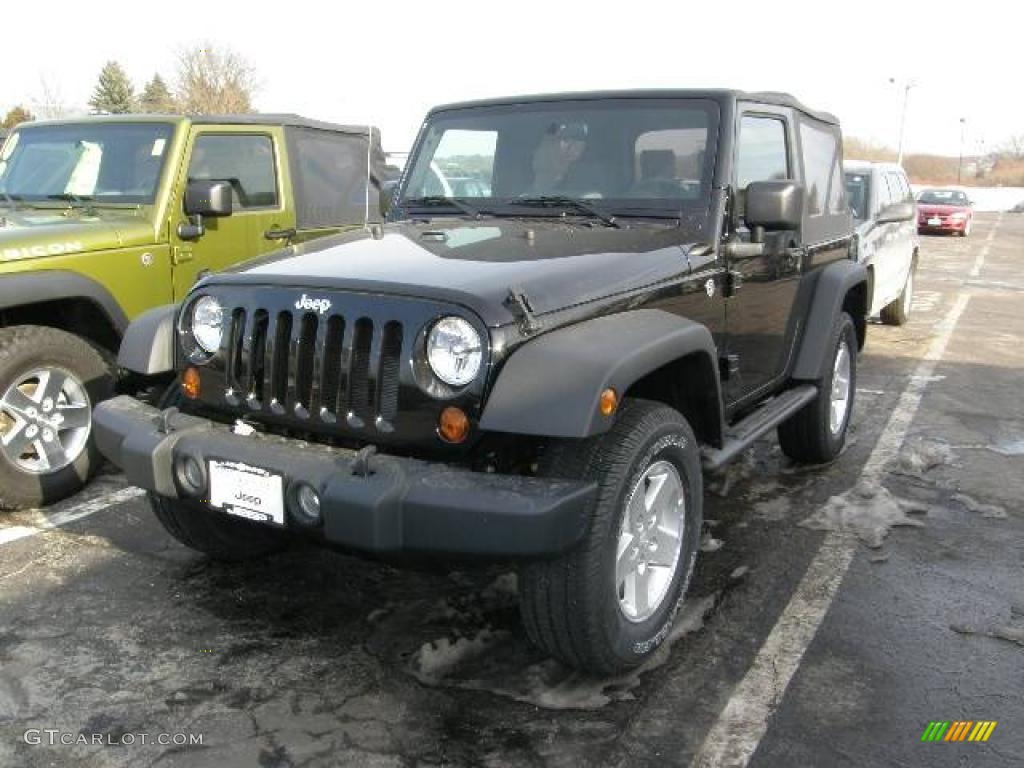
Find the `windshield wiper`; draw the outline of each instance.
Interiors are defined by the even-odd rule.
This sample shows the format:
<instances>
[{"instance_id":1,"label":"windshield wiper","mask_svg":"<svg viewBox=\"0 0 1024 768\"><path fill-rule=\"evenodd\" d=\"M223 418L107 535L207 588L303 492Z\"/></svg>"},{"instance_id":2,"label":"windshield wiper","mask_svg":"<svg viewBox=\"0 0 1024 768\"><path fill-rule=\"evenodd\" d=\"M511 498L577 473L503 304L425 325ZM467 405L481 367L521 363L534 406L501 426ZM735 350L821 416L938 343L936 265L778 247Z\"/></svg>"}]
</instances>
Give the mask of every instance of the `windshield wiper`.
<instances>
[{"instance_id":1,"label":"windshield wiper","mask_svg":"<svg viewBox=\"0 0 1024 768\"><path fill-rule=\"evenodd\" d=\"M46 195L47 199L63 201L73 205L75 204L84 205L89 202L93 202L93 198L89 196L81 196L66 192L64 193Z\"/></svg>"},{"instance_id":2,"label":"windshield wiper","mask_svg":"<svg viewBox=\"0 0 1024 768\"><path fill-rule=\"evenodd\" d=\"M572 197L553 195L517 198L508 202L516 205L570 208L601 221L608 226L616 228L621 228L615 215L611 214L586 200Z\"/></svg>"},{"instance_id":3,"label":"windshield wiper","mask_svg":"<svg viewBox=\"0 0 1024 768\"><path fill-rule=\"evenodd\" d=\"M479 219L483 212L475 207L467 203L460 199L439 195L432 195L405 199L400 202L400 207L415 206L427 207L442 206L448 206L453 207L470 216Z\"/></svg>"}]
</instances>

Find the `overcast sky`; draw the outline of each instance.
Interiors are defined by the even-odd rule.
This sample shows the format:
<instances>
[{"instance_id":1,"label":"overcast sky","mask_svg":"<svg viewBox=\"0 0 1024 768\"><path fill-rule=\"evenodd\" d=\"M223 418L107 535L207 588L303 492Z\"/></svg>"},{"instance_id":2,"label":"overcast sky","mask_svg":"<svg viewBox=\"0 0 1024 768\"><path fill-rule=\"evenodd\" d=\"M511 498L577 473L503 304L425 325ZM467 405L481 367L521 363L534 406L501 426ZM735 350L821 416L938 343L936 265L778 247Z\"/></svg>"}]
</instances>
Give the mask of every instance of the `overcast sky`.
<instances>
[{"instance_id":1,"label":"overcast sky","mask_svg":"<svg viewBox=\"0 0 1024 768\"><path fill-rule=\"evenodd\" d=\"M69 105L84 109L102 64L109 59L121 61L138 88L157 71L172 80L177 50L204 41L236 50L255 66L261 85L255 104L262 111L294 112L329 121L377 124L389 151L407 150L426 111L434 104L479 97L582 89L652 87L727 87L789 91L812 107L837 113L847 134L896 146L903 83L911 80L906 149L956 155L960 144L960 118L966 118L966 153L999 143L1012 133L1024 133L1024 106L1021 55L1024 12L1016 1L920 2L862 0L797 3L780 0L579 2L508 0L497 3L440 0L364 4L299 0L275 4L177 0L161 5L115 0L33 3L14 0L0 14L4 34L0 50L0 109L38 99L44 77Z\"/></svg>"}]
</instances>

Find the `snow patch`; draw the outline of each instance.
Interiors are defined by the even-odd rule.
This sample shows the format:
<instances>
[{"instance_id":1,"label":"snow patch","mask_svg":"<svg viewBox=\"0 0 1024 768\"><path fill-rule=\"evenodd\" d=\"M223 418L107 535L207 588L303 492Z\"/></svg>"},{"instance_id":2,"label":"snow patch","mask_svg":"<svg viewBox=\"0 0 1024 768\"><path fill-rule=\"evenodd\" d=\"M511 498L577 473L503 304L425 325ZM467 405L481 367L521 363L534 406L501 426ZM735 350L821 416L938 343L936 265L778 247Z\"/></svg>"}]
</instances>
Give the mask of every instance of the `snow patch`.
<instances>
[{"instance_id":1,"label":"snow patch","mask_svg":"<svg viewBox=\"0 0 1024 768\"><path fill-rule=\"evenodd\" d=\"M980 514L985 518L1004 519L1008 517L1006 510L1002 506L980 502L973 498L961 492L954 495L952 499L958 502L970 512Z\"/></svg>"},{"instance_id":2,"label":"snow patch","mask_svg":"<svg viewBox=\"0 0 1024 768\"><path fill-rule=\"evenodd\" d=\"M711 553L715 552L721 549L723 545L723 540L712 537L710 533L706 532L703 535L700 548L702 552Z\"/></svg>"},{"instance_id":3,"label":"snow patch","mask_svg":"<svg viewBox=\"0 0 1024 768\"><path fill-rule=\"evenodd\" d=\"M876 549L880 547L891 529L896 526L922 527L923 523L907 514L927 512L927 508L919 503L896 498L884 487L871 485L863 481L842 495L831 497L822 508L800 523L800 526L816 530L853 534L869 547Z\"/></svg>"},{"instance_id":4,"label":"snow patch","mask_svg":"<svg viewBox=\"0 0 1024 768\"><path fill-rule=\"evenodd\" d=\"M912 444L908 444L901 452L897 460L897 473L918 478L923 478L929 472L937 467L955 465L956 461L956 454L949 445L943 442L923 439L919 439Z\"/></svg>"},{"instance_id":5,"label":"snow patch","mask_svg":"<svg viewBox=\"0 0 1024 768\"><path fill-rule=\"evenodd\" d=\"M667 638L645 663L630 673L606 679L595 678L570 669L551 659L536 661L536 651L508 632L482 629L474 635L454 639L444 638L424 645L412 657L407 670L423 685L487 692L506 698L551 710L596 710L614 701L634 700L633 690L639 685L644 674L663 665L669 659L672 646L681 638L701 629L708 614L712 611L720 596L721 592L689 600L684 603Z\"/></svg>"}]
</instances>

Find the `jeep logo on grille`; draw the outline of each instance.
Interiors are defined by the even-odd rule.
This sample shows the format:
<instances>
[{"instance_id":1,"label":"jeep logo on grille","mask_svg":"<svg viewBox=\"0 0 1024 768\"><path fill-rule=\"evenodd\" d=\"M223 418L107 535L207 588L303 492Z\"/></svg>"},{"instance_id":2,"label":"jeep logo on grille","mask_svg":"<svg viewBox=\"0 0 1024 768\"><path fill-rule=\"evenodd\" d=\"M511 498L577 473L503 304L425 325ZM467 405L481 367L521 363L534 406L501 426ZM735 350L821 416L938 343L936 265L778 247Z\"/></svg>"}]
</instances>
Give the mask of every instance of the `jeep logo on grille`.
<instances>
[{"instance_id":1,"label":"jeep logo on grille","mask_svg":"<svg viewBox=\"0 0 1024 768\"><path fill-rule=\"evenodd\" d=\"M328 299L324 298L318 299L312 298L304 294L295 304L296 309L317 311L320 314L325 314L333 304Z\"/></svg>"}]
</instances>

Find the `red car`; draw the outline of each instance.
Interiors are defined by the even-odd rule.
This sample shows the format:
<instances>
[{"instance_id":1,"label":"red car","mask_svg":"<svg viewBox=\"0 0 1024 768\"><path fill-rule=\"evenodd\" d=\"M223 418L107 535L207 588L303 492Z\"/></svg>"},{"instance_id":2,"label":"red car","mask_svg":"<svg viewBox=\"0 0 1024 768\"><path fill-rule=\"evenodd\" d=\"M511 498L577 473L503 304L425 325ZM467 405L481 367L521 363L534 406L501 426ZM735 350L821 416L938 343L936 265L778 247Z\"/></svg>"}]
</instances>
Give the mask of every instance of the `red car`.
<instances>
[{"instance_id":1,"label":"red car","mask_svg":"<svg viewBox=\"0 0 1024 768\"><path fill-rule=\"evenodd\" d=\"M964 191L945 189L930 189L922 192L918 198L918 232L948 232L966 237L970 234L973 217L971 203Z\"/></svg>"}]
</instances>

